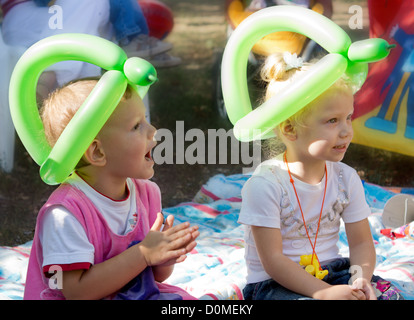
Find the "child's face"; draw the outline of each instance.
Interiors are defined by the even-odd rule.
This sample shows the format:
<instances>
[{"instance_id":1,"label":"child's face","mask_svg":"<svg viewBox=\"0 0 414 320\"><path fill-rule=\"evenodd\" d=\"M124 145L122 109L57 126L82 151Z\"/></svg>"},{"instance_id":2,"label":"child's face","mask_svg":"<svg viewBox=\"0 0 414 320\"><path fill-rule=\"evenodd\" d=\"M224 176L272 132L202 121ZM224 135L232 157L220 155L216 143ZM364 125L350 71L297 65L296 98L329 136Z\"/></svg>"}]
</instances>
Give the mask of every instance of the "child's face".
<instances>
[{"instance_id":1,"label":"child's face","mask_svg":"<svg viewBox=\"0 0 414 320\"><path fill-rule=\"evenodd\" d=\"M107 122L99 133L98 138L101 142L107 160L106 165L110 174L116 177L125 178L129 177L139 179L148 179L152 177L154 173L153 167L154 163L150 153L156 144L154 137L156 129L145 120L145 107L142 101L134 90L131 97L121 102L117 107Z\"/></svg>"},{"instance_id":2,"label":"child's face","mask_svg":"<svg viewBox=\"0 0 414 320\"><path fill-rule=\"evenodd\" d=\"M351 93L346 92L336 89L327 92L313 103L317 104L305 119L304 126L297 126L296 130L297 138L295 142L295 146L302 155L313 159L333 161L340 161L342 160L353 137L353 132L351 118L354 110L353 105L353 97Z\"/></svg>"}]
</instances>

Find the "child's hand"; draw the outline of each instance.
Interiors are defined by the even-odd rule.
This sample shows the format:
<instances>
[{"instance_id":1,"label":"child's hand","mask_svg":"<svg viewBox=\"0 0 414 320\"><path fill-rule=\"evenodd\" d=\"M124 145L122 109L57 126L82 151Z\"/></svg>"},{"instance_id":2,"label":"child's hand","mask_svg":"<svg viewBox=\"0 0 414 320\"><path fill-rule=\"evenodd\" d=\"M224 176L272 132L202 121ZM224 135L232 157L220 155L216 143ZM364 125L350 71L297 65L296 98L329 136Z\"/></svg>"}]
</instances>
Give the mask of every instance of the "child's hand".
<instances>
[{"instance_id":1,"label":"child's hand","mask_svg":"<svg viewBox=\"0 0 414 320\"><path fill-rule=\"evenodd\" d=\"M167 217L163 230L161 232L164 216L159 212L156 220L150 231L142 242L138 244L148 266L165 265L170 265L184 261L187 253L191 251L196 245L195 239L199 236L198 227L190 227L190 223L186 222L173 227L174 218L171 216Z\"/></svg>"},{"instance_id":2,"label":"child's hand","mask_svg":"<svg viewBox=\"0 0 414 320\"><path fill-rule=\"evenodd\" d=\"M367 300L377 300L374 289L373 288L369 282L366 279L362 278L357 278L353 283L351 286L351 288L355 291L359 290L359 291L363 292Z\"/></svg>"},{"instance_id":3,"label":"child's hand","mask_svg":"<svg viewBox=\"0 0 414 320\"><path fill-rule=\"evenodd\" d=\"M191 233L192 239L191 243L185 247L188 253L189 252L193 250L196 245L195 239L199 236L198 226L194 226L189 228ZM174 217L173 215L169 215L165 220L164 222L164 226L162 231L166 231L171 228L173 227L174 221Z\"/></svg>"},{"instance_id":4,"label":"child's hand","mask_svg":"<svg viewBox=\"0 0 414 320\"><path fill-rule=\"evenodd\" d=\"M328 288L320 291L315 294L313 298L324 300L366 300L365 293L358 289L355 289L348 285L333 285Z\"/></svg>"}]
</instances>

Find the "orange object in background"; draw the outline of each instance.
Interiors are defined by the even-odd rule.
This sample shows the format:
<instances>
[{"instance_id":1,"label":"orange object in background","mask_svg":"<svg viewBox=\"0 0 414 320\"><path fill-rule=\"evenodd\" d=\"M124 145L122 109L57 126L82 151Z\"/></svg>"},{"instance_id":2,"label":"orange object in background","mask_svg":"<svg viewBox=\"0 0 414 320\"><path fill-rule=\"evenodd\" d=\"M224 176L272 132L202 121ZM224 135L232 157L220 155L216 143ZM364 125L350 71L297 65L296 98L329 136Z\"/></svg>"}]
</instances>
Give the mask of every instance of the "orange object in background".
<instances>
[{"instance_id":1,"label":"orange object in background","mask_svg":"<svg viewBox=\"0 0 414 320\"><path fill-rule=\"evenodd\" d=\"M300 55L308 37L306 37L298 33L283 31L272 33L264 37L253 46L252 51L256 54L266 56L276 52L281 52L288 51ZM246 18L252 14L253 12L245 10L243 3L239 0L230 0L227 5L227 19L231 27L234 29ZM323 13L323 7L321 4L317 4L311 9L321 14Z\"/></svg>"}]
</instances>

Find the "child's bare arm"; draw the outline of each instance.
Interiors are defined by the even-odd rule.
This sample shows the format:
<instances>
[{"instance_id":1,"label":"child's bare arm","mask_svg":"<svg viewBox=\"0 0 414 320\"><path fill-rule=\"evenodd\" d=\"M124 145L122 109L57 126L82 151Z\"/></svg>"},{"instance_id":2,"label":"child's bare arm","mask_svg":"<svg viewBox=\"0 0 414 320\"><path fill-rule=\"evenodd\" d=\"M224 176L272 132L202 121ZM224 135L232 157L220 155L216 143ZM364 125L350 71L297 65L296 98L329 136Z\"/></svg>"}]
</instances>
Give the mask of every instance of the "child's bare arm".
<instances>
[{"instance_id":1,"label":"child's bare arm","mask_svg":"<svg viewBox=\"0 0 414 320\"><path fill-rule=\"evenodd\" d=\"M355 278L363 278L367 284L365 287L370 289L370 283L376 263L376 256L374 244L369 225L368 219L364 219L364 220L352 223L346 223L345 226L350 252L350 263L354 268ZM365 289L364 291L368 299L375 298L374 290L369 290Z\"/></svg>"},{"instance_id":2,"label":"child's bare arm","mask_svg":"<svg viewBox=\"0 0 414 320\"><path fill-rule=\"evenodd\" d=\"M164 232L158 231L158 225L162 225L163 216L160 213L153 227L143 241L129 248L120 254L99 264L93 265L89 270L80 270L68 271L63 273L63 286L62 291L67 299L101 299L119 290L148 266L160 265L166 263L172 264L182 261L188 252L186 248L191 242L192 236L192 229L188 222L173 227Z\"/></svg>"}]
</instances>

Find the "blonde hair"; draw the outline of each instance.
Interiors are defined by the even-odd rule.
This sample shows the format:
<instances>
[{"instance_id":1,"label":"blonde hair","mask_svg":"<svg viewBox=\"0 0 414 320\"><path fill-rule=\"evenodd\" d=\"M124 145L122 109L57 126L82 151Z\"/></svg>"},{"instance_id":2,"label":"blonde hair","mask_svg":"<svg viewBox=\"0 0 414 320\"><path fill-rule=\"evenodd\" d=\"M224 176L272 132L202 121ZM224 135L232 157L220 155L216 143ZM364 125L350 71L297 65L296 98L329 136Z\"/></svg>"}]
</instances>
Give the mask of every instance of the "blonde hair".
<instances>
[{"instance_id":1,"label":"blonde hair","mask_svg":"<svg viewBox=\"0 0 414 320\"><path fill-rule=\"evenodd\" d=\"M305 62L299 67L288 69L282 53L276 53L267 57L262 67L260 75L262 79L267 85L266 91L264 97L264 101L265 101L282 92L313 66L314 62ZM304 121L310 112L314 111L317 104L310 103L289 118L276 125L276 130L279 136L281 128L288 123L293 127L300 126L304 126ZM270 158L282 152L286 148L280 138L270 139L264 142L264 151ZM341 90L347 92L352 92L352 85L345 77L341 77L326 91L317 98L317 99L327 92L334 90Z\"/></svg>"},{"instance_id":2,"label":"blonde hair","mask_svg":"<svg viewBox=\"0 0 414 320\"><path fill-rule=\"evenodd\" d=\"M53 147L64 130L75 114L82 105L94 88L98 82L99 78L89 78L85 79L82 79L71 82L64 86L55 90L44 100L40 111L40 115L43 123L46 139L50 146ZM121 101L125 99L129 99L132 94L129 84ZM87 164L82 158L76 168L78 168Z\"/></svg>"}]
</instances>

